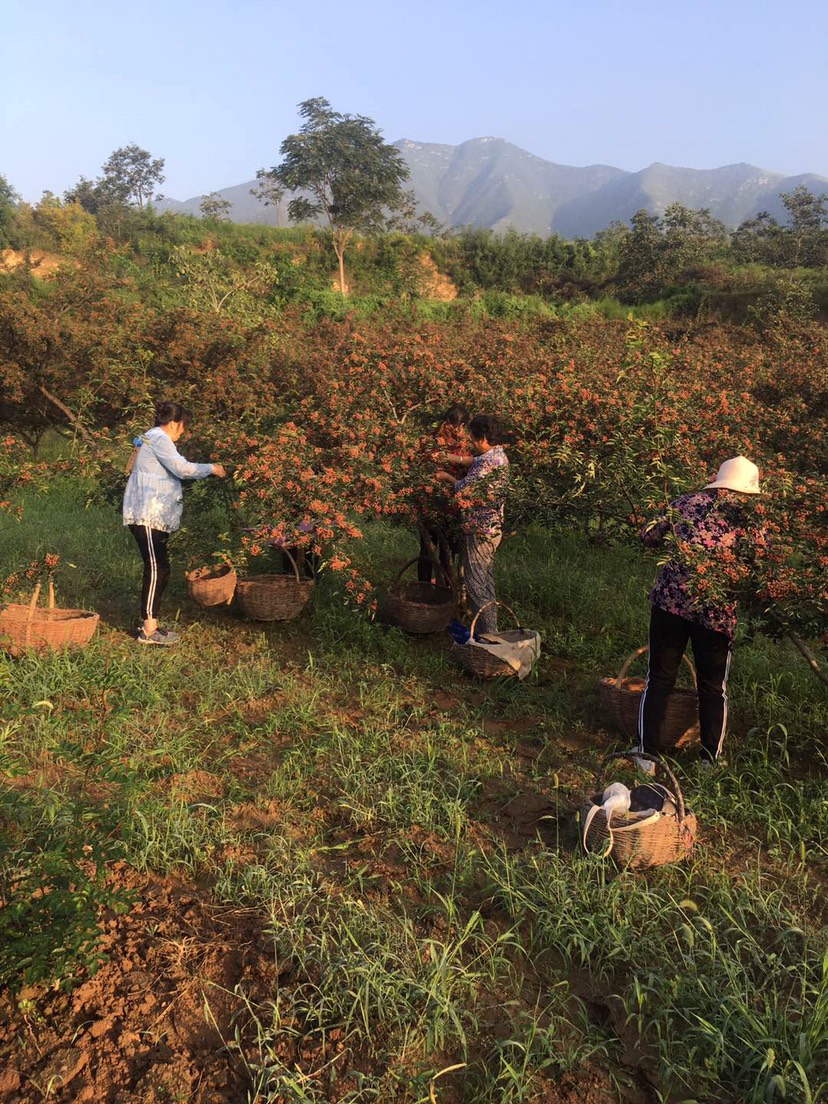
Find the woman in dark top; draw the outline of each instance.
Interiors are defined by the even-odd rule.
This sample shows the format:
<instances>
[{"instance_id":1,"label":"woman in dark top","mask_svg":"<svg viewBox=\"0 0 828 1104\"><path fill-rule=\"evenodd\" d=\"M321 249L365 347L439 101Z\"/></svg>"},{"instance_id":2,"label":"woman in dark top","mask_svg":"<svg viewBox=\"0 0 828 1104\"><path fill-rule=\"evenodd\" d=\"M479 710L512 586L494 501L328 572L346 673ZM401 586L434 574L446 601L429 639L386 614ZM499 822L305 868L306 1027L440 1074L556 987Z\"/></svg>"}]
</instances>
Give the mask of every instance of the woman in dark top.
<instances>
[{"instance_id":1,"label":"woman in dark top","mask_svg":"<svg viewBox=\"0 0 828 1104\"><path fill-rule=\"evenodd\" d=\"M418 581L431 583L436 571L435 553L444 572L437 572L437 584L453 583L456 575L456 559L461 550L461 537L458 513L453 503L447 501L442 497L437 499L444 513L431 512L420 521L420 549L418 563ZM453 404L443 415L436 436L436 443L443 454L441 458L447 471L456 479L463 478L473 459L467 427L471 416L465 405Z\"/></svg>"}]
</instances>

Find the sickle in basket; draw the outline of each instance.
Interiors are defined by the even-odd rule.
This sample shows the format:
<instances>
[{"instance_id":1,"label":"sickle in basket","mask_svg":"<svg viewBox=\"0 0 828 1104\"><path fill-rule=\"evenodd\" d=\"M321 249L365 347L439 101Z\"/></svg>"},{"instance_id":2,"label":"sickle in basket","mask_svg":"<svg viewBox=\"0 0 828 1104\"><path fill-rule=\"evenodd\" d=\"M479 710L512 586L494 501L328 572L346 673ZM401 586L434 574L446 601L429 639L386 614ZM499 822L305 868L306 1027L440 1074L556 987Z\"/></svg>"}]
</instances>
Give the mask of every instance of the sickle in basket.
<instances>
[{"instance_id":1,"label":"sickle in basket","mask_svg":"<svg viewBox=\"0 0 828 1104\"><path fill-rule=\"evenodd\" d=\"M673 861L681 856L682 849L686 855L691 850L695 835L695 817L688 813L680 784L676 776L662 759L655 760L657 768L663 771L672 785L676 800L676 822L677 838L674 844L669 846L660 842L661 854L657 860L650 854L650 862ZM661 814L656 810L650 815L644 815L633 823L616 827L608 825L607 829L610 839L610 846L604 857L611 852L616 841L615 836L628 836L632 839L631 833L640 833L646 827L653 831L655 825L661 822ZM596 777L595 786L599 790L608 764L618 759L634 760L639 754L636 748L626 752L618 752L610 753L602 759ZM583 845L587 849L586 832L583 833ZM654 845L649 840L651 849Z\"/></svg>"},{"instance_id":2,"label":"sickle in basket","mask_svg":"<svg viewBox=\"0 0 828 1104\"><path fill-rule=\"evenodd\" d=\"M653 759L657 768L662 770L666 774L673 786L677 802L677 815L680 822L686 818L686 808L682 791L677 777L663 759ZM609 754L602 759L595 784L599 783L607 764L618 759L627 759L633 761L642 755L636 748L625 752L615 752Z\"/></svg>"}]
</instances>

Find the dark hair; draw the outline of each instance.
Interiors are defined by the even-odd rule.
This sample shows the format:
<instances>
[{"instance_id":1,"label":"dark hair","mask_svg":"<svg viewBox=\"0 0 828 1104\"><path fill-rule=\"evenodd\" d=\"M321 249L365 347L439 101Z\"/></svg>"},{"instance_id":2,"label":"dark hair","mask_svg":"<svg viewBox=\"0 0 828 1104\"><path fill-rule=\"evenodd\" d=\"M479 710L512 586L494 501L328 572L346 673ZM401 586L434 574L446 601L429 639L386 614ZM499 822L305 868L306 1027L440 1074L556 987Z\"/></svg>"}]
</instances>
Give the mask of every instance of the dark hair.
<instances>
[{"instance_id":1,"label":"dark hair","mask_svg":"<svg viewBox=\"0 0 828 1104\"><path fill-rule=\"evenodd\" d=\"M481 414L474 417L468 424L468 430L471 437L477 440L485 439L490 445L502 444L504 440L504 429L499 419L492 415Z\"/></svg>"},{"instance_id":2,"label":"dark hair","mask_svg":"<svg viewBox=\"0 0 828 1104\"><path fill-rule=\"evenodd\" d=\"M179 404L171 401L164 401L156 403L155 412L155 426L163 426L173 422L179 422L186 425L190 419L189 411Z\"/></svg>"},{"instance_id":3,"label":"dark hair","mask_svg":"<svg viewBox=\"0 0 828 1104\"><path fill-rule=\"evenodd\" d=\"M471 415L468 409L461 404L454 404L447 409L442 418L442 423L458 428L465 426L469 423Z\"/></svg>"}]
</instances>

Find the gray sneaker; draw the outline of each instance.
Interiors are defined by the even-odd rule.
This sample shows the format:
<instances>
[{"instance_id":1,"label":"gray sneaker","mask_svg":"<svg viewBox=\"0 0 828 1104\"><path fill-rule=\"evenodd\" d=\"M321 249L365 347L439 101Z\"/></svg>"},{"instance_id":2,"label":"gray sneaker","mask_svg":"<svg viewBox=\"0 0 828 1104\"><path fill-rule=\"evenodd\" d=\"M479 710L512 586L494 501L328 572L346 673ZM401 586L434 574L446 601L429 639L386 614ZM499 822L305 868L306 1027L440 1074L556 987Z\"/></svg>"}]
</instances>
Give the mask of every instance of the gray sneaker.
<instances>
[{"instance_id":1,"label":"gray sneaker","mask_svg":"<svg viewBox=\"0 0 828 1104\"><path fill-rule=\"evenodd\" d=\"M153 633L148 635L141 629L136 638L138 643L142 644L167 646L173 645L179 641L179 634L171 631L158 628Z\"/></svg>"},{"instance_id":2,"label":"gray sneaker","mask_svg":"<svg viewBox=\"0 0 828 1104\"><path fill-rule=\"evenodd\" d=\"M656 763L651 759L640 756L634 756L634 764L637 770L643 774L649 776L654 776L656 773Z\"/></svg>"}]
</instances>

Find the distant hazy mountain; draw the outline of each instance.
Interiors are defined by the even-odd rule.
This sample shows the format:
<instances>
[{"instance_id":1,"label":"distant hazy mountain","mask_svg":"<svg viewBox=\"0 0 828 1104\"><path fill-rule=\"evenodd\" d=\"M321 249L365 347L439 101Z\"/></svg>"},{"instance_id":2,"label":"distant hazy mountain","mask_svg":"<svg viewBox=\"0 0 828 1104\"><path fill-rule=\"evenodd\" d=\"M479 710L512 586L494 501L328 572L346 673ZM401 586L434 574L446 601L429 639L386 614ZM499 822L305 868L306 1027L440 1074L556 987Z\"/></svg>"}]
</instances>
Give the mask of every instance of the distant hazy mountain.
<instances>
[{"instance_id":1,"label":"distant hazy mountain","mask_svg":"<svg viewBox=\"0 0 828 1104\"><path fill-rule=\"evenodd\" d=\"M828 179L810 173L790 178L742 163L709 170L678 168L657 163L635 173L603 165L576 167L553 164L498 138L477 138L455 146L401 140L395 143L410 167L409 187L415 191L421 211L430 211L440 222L452 227L471 226L560 235L567 238L590 237L614 221L627 222L641 207L658 214L676 200L691 209L707 208L730 228L766 209L781 219L785 213L778 196L802 183L817 194L828 191ZM232 217L235 222L276 224L275 209L261 205L249 192L256 180L220 190L219 194L232 202ZM167 199L158 203L158 209L199 214L200 196L183 202ZM285 203L280 222L287 222Z\"/></svg>"}]
</instances>

